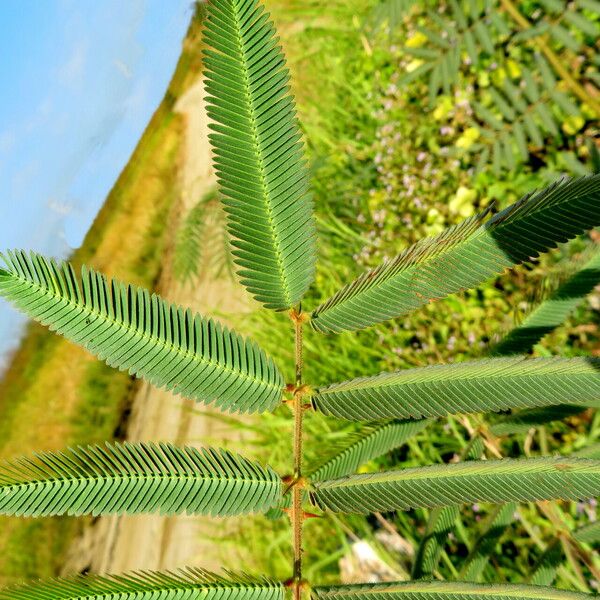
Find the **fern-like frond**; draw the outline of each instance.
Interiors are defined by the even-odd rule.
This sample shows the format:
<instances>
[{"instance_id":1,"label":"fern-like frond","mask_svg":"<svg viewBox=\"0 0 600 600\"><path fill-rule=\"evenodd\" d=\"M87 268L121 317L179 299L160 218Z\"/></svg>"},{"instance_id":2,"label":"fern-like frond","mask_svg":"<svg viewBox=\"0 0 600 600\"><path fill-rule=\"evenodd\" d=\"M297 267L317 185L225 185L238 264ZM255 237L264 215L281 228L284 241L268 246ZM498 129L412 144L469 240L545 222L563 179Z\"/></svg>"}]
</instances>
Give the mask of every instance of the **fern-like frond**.
<instances>
[{"instance_id":1,"label":"fern-like frond","mask_svg":"<svg viewBox=\"0 0 600 600\"><path fill-rule=\"evenodd\" d=\"M267 580L253 580L245 576L222 577L197 568L188 568L175 572L156 572L148 571L106 576L90 575L38 581L28 584L23 584L0 589L0 600L190 600L198 598L205 600L284 600L283 585Z\"/></svg>"},{"instance_id":2,"label":"fern-like frond","mask_svg":"<svg viewBox=\"0 0 600 600\"><path fill-rule=\"evenodd\" d=\"M297 304L313 280L316 249L314 223L302 142L293 100L289 93L289 74L274 26L258 0L212 0L208 6L208 15L204 38L209 47L204 58L208 111L214 132L210 135L220 190L228 216L234 257L242 283L258 301L270 309L282 310Z\"/></svg>"},{"instance_id":3,"label":"fern-like frond","mask_svg":"<svg viewBox=\"0 0 600 600\"><path fill-rule=\"evenodd\" d=\"M524 262L589 229L600 224L600 175L558 182L534 194L528 195L486 221L486 213L476 216L446 230L436 237L423 240L403 252L394 259L364 274L343 288L313 312L311 323L316 330L323 332L337 332L361 329L408 313L432 301L478 285L507 268Z\"/></svg>"},{"instance_id":4,"label":"fern-like frond","mask_svg":"<svg viewBox=\"0 0 600 600\"><path fill-rule=\"evenodd\" d=\"M573 538L577 541L580 542L592 544L600 543L600 521L595 521L579 528L572 533Z\"/></svg>"},{"instance_id":5,"label":"fern-like frond","mask_svg":"<svg viewBox=\"0 0 600 600\"><path fill-rule=\"evenodd\" d=\"M557 589L549 587L524 585L498 584L493 585L459 582L438 581L417 582L401 582L322 587L313 588L312 595L315 600L585 600L591 598L588 594Z\"/></svg>"},{"instance_id":6,"label":"fern-like frond","mask_svg":"<svg viewBox=\"0 0 600 600\"><path fill-rule=\"evenodd\" d=\"M478 64L483 56L493 56L501 38L510 32L505 16L494 8L490 1L482 4L470 3L467 8L461 1L450 1L451 15L442 17L434 10L427 10L425 25L417 27L418 32L427 39L428 44L424 46L408 46L403 49L406 54L423 62L418 68L405 74L400 80L400 85L404 84L426 75L428 79L429 103L433 104L439 92L450 95L458 81L462 66L462 54L468 55L470 64Z\"/></svg>"},{"instance_id":7,"label":"fern-like frond","mask_svg":"<svg viewBox=\"0 0 600 600\"><path fill-rule=\"evenodd\" d=\"M431 508L481 502L499 503L549 500L553 499L574 500L588 499L600 495L600 462L588 459L559 457L553 458L510 459L477 461L357 475L314 483L311 498L321 508L337 512L361 514L426 507Z\"/></svg>"},{"instance_id":8,"label":"fern-like frond","mask_svg":"<svg viewBox=\"0 0 600 600\"><path fill-rule=\"evenodd\" d=\"M482 576L486 566L489 562L489 558L493 553L500 538L508 527L513 521L516 508L514 504L510 503L495 508L493 511L482 524L480 533L476 541L467 558L463 564L460 575L460 580L475 582L480 580Z\"/></svg>"},{"instance_id":9,"label":"fern-like frond","mask_svg":"<svg viewBox=\"0 0 600 600\"><path fill-rule=\"evenodd\" d=\"M4 259L7 269L0 269L0 294L29 316L90 351L108 364L147 380L155 385L204 403L213 403L222 410L242 412L263 412L274 408L281 400L284 383L282 376L271 359L255 344L215 321L194 314L138 287L124 284L114 279L110 282L101 274L83 267L79 279L69 263L58 264L35 253L11 252Z\"/></svg>"},{"instance_id":10,"label":"fern-like frond","mask_svg":"<svg viewBox=\"0 0 600 600\"><path fill-rule=\"evenodd\" d=\"M445 506L431 511L426 527L425 533L418 546L412 571L412 577L416 579L429 578L434 572L437 567L443 548L459 517L459 512L457 506ZM484 444L480 435L473 437L461 453L460 460L477 460L482 457L484 450Z\"/></svg>"},{"instance_id":11,"label":"fern-like frond","mask_svg":"<svg viewBox=\"0 0 600 600\"><path fill-rule=\"evenodd\" d=\"M464 413L495 412L516 408L551 406L568 402L582 406L595 405L600 401L600 358L539 358L531 359L508 357L423 367L356 379L315 389L312 399L314 408L325 414L349 420L373 420L391 418L414 419Z\"/></svg>"},{"instance_id":12,"label":"fern-like frond","mask_svg":"<svg viewBox=\"0 0 600 600\"><path fill-rule=\"evenodd\" d=\"M432 512L428 520L423 537L418 547L411 575L413 579L430 578L434 572L438 564L443 547L447 540L449 535L455 528L456 521L459 517L459 509L455 506L450 507L435 508Z\"/></svg>"},{"instance_id":13,"label":"fern-like frond","mask_svg":"<svg viewBox=\"0 0 600 600\"><path fill-rule=\"evenodd\" d=\"M491 433L496 436L500 436L527 433L530 429L542 426L555 421L563 420L569 417L579 414L585 410L587 406L579 406L564 404L553 406L523 410L500 418L490 426ZM599 401L587 403L589 407L600 407L600 399Z\"/></svg>"},{"instance_id":14,"label":"fern-like frond","mask_svg":"<svg viewBox=\"0 0 600 600\"><path fill-rule=\"evenodd\" d=\"M417 0L383 0L373 8L370 20L373 30L377 31L384 26L389 30L390 34L394 31L408 11L417 3Z\"/></svg>"},{"instance_id":15,"label":"fern-like frond","mask_svg":"<svg viewBox=\"0 0 600 600\"><path fill-rule=\"evenodd\" d=\"M312 481L318 481L331 478L337 478L355 472L360 466L401 446L409 439L427 426L430 422L422 418L421 420L410 420L386 422L379 424L367 425L351 436L346 436L344 446L335 449L327 459L322 459L318 466L308 470L308 478Z\"/></svg>"},{"instance_id":16,"label":"fern-like frond","mask_svg":"<svg viewBox=\"0 0 600 600\"><path fill-rule=\"evenodd\" d=\"M215 278L228 277L233 280L235 276L234 266L232 260L229 236L226 229L226 216L215 191L208 194L190 210L177 233L173 262L175 276L184 284L195 279L202 273ZM204 252L204 248L211 248L209 253Z\"/></svg>"},{"instance_id":17,"label":"fern-like frond","mask_svg":"<svg viewBox=\"0 0 600 600\"><path fill-rule=\"evenodd\" d=\"M511 331L492 350L492 355L524 354L531 351L535 345L546 335L561 325L583 300L600 282L600 247L598 247L583 267L557 289L525 318L520 325Z\"/></svg>"},{"instance_id":18,"label":"fern-like frond","mask_svg":"<svg viewBox=\"0 0 600 600\"><path fill-rule=\"evenodd\" d=\"M563 550L561 540L554 540L546 549L537 562L530 576L528 577L527 582L533 585L548 586L554 582L558 569L563 561Z\"/></svg>"},{"instance_id":19,"label":"fern-like frond","mask_svg":"<svg viewBox=\"0 0 600 600\"><path fill-rule=\"evenodd\" d=\"M0 514L22 516L128 514L158 512L165 514L187 513L222 516L266 511L280 501L282 490L281 478L269 468L224 450L178 447L168 444L125 443L82 447L61 452L49 452L0 463Z\"/></svg>"}]
</instances>

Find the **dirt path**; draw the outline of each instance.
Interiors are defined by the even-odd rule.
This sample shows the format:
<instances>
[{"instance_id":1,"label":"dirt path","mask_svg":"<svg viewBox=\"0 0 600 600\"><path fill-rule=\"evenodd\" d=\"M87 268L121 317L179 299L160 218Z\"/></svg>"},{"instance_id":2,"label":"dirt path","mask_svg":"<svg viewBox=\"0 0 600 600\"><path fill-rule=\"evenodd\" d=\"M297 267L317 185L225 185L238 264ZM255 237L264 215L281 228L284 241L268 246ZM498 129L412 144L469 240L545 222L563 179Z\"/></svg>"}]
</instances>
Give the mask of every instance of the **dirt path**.
<instances>
[{"instance_id":1,"label":"dirt path","mask_svg":"<svg viewBox=\"0 0 600 600\"><path fill-rule=\"evenodd\" d=\"M70 572L90 567L93 572L121 572L134 569L170 569L190 565L216 570L228 562L223 555L227 546L210 540L226 537L239 526L239 521L180 516L168 518L155 515L103 517L85 532L84 536L74 548L68 566ZM227 425L192 401L185 400L144 383L135 398L126 438L132 441L167 441L198 446L206 444L241 451L246 441L242 432ZM168 256L159 287L163 296L172 301L193 309L204 315L214 315L227 322L227 314L252 311L255 306L242 287L225 274L219 278L215 277L210 253L219 249L207 248L203 250L203 262L198 280L184 286L175 280ZM186 153L181 175L181 214L182 218L216 183L212 170L208 138L208 120L204 107L202 82L198 81L181 99L175 109L186 119ZM222 227L223 219L213 211L219 208L209 208L205 217L206 227Z\"/></svg>"}]
</instances>

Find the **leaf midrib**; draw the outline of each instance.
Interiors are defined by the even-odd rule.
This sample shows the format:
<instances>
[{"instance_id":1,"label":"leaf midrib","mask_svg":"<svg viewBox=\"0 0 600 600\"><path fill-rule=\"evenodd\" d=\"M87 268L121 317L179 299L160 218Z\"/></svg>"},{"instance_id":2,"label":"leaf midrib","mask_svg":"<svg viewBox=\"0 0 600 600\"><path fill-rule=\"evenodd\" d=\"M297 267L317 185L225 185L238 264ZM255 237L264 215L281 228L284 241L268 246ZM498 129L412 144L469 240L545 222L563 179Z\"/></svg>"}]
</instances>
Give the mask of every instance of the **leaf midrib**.
<instances>
[{"instance_id":1,"label":"leaf midrib","mask_svg":"<svg viewBox=\"0 0 600 600\"><path fill-rule=\"evenodd\" d=\"M46 287L39 283L17 274L12 270L8 272L14 277L26 285L36 288L46 295L56 300L67 303L71 306L80 309L87 314L94 317L99 320L110 321L123 330L150 341L153 345L159 345L166 349L176 352L185 358L189 358L200 364L207 364L214 367L268 388L275 389L279 389L275 384L251 377L248 373L234 369L229 366L206 357L202 354L191 352L175 345L166 343L163 339L155 337L130 325L126 325L123 321L111 320L105 315L98 310L90 307L84 303L80 304L74 301L69 297L68 299ZM112 287L115 283L104 280L104 283ZM228 330L229 334L237 337L236 333ZM91 325L92 321L87 325Z\"/></svg>"},{"instance_id":2,"label":"leaf midrib","mask_svg":"<svg viewBox=\"0 0 600 600\"><path fill-rule=\"evenodd\" d=\"M401 483L407 481L425 481L431 479L459 479L467 477L498 477L518 475L560 474L564 473L575 474L583 476L596 474L600 476L600 462L589 459L574 459L562 458L558 460L530 459L505 459L500 461L481 461L489 464L483 465L478 465L470 463L457 463L453 465L439 464L396 471L359 474L348 477L326 481L321 483L317 482L314 486L318 491L323 490L340 488L355 487L362 485L388 484ZM523 463L527 468L520 468L519 462ZM534 464L526 464L531 460ZM499 462L507 464L496 465Z\"/></svg>"},{"instance_id":3,"label":"leaf midrib","mask_svg":"<svg viewBox=\"0 0 600 600\"><path fill-rule=\"evenodd\" d=\"M274 225L273 212L268 199L270 198L265 180L264 171L264 164L263 153L259 143L256 122L256 118L255 111L250 92L250 84L248 74L249 70L245 52L243 48L241 36L241 26L236 3L232 1L232 10L236 23L236 42L241 60L243 64L242 73L244 84L246 100L249 110L249 115L256 154L259 165L259 169L260 185L263 191L264 204L266 212L278 269L286 306L291 306L292 302L287 278L285 274L285 269L281 251L281 244Z\"/></svg>"},{"instance_id":4,"label":"leaf midrib","mask_svg":"<svg viewBox=\"0 0 600 600\"><path fill-rule=\"evenodd\" d=\"M145 585L145 582L136 585L131 585L120 590L110 591L106 591L106 585L103 581L104 586L96 592L86 593L84 595L78 595L76 591L74 595L68 597L73 600L96 600L99 598L104 598L108 600L122 596L124 592L128 594L154 594L165 590L177 592L185 592L189 590L199 590L206 591L217 590L221 591L243 589L248 588L233 585L229 586L213 586L209 583L200 582L196 583L192 582L187 583L181 582L166 583L162 586L160 582L155 584ZM108 583L123 585L124 581L111 581ZM92 586L97 582L92 582Z\"/></svg>"},{"instance_id":5,"label":"leaf midrib","mask_svg":"<svg viewBox=\"0 0 600 600\"><path fill-rule=\"evenodd\" d=\"M463 370L456 368L457 374L448 376L418 380L402 381L402 375L409 373L411 369L399 372L399 379L395 381L385 381L392 378L397 373L383 374L390 377L373 376L373 380L358 381L354 382L350 381L316 389L316 396L364 390L387 388L397 386L412 386L438 384L449 382L495 379L513 379L524 378L531 379L541 377L568 377L600 375L600 371L592 369L583 369L576 371L551 372L546 370L539 372L534 371L521 373L507 374L500 371L496 373L485 373L479 376L471 372L470 374L466 368ZM441 369L444 365L438 365L437 369ZM437 368L433 365L432 370Z\"/></svg>"}]
</instances>

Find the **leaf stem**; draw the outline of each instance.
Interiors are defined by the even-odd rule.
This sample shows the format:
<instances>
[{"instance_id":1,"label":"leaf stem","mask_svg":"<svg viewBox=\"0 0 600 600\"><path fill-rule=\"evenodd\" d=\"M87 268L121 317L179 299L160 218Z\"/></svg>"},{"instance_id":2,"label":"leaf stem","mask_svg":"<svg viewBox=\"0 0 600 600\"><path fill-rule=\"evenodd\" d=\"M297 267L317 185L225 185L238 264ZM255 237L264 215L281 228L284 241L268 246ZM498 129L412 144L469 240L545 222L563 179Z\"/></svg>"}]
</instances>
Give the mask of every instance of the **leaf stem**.
<instances>
[{"instance_id":1,"label":"leaf stem","mask_svg":"<svg viewBox=\"0 0 600 600\"><path fill-rule=\"evenodd\" d=\"M294 324L295 336L295 387L293 399L294 423L293 449L294 471L294 484L292 488L292 509L290 513L293 536L293 600L300 600L302 589L302 529L305 515L302 506L302 453L303 431L303 419L304 407L303 398L305 391L302 384L303 352L303 315L299 306L298 310L291 310L290 315Z\"/></svg>"}]
</instances>

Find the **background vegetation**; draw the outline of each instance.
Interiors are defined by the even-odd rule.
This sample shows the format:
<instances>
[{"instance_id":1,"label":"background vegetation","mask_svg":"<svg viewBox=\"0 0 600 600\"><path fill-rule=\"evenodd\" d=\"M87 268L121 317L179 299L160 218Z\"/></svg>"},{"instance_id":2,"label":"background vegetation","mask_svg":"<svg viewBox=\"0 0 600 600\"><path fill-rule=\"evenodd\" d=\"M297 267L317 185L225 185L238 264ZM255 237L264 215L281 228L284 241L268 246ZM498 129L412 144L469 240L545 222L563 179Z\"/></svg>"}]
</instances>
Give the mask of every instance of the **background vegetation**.
<instances>
[{"instance_id":1,"label":"background vegetation","mask_svg":"<svg viewBox=\"0 0 600 600\"><path fill-rule=\"evenodd\" d=\"M425 235L432 235L495 202L501 207L563 173L579 174L591 168L590 144L599 143L598 114L552 71L556 85L552 87L540 61L539 37L592 97L597 84L599 11L596 1L569 3L569 11L586 16L587 30L577 18L560 19L553 2L522 1L510 3L535 30L535 36L512 18L505 2L474 3L355 0L274 0L268 3L278 24L293 73L294 86L309 151L319 229L321 258L316 287L323 298L310 294L306 303L315 306L367 266L375 265ZM329 337L307 334L307 381L335 381L367 373L486 355L493 340L511 327L558 277L558 259L575 260L593 240L569 244L543 260L527 266L527 275L511 271L475 291L428 306L411 317L355 334ZM134 382L98 363L69 343L31 326L0 388L0 452L2 456L118 437ZM160 273L163 251L172 241L182 123L173 110L175 101L200 72L197 22L192 25L169 91L74 260L150 288ZM428 513L423 510L369 518L323 519L309 521L306 536L315 540L306 559L306 577L326 582L337 576L339 559L348 553L351 541L368 540L391 569L402 574L408 565L399 540L412 544L423 535ZM76 525L72 519L16 522L2 518L0 573L4 579L55 574ZM523 506L500 539L487 573L496 568L496 580L520 581L557 533L536 505ZM599 440L600 417L588 410L567 420L500 439L498 448L505 455L569 452ZM404 466L445 461L462 452L478 420L448 419L446 427L431 427L372 469L402 461ZM600 297L596 293L583 303L567 324L535 347L537 355L599 354ZM286 522L258 519L238 534L249 544L265 546L255 554L266 557L267 565L252 565L281 578L287 575L290 549ZM263 312L243 317L240 327L251 329L259 344L292 373L292 354L286 355L291 334L287 317ZM451 578L459 558L466 555L489 511L484 505L463 509L460 526L448 540L438 572ZM289 452L289 421L281 408L259 432L260 453L277 469L285 469ZM341 437L331 420L311 415L307 425L315 451ZM596 585L593 573L567 562L557 585L590 590ZM527 99L524 111L510 102L509 86L517 87L530 71L543 101ZM595 506L562 504L557 510L569 529L595 519ZM462 32L458 62L446 46L448 23L457 21L454 4L478 6L465 13L466 25L450 29ZM524 153L514 123L535 103L534 126L541 139L527 139ZM477 60L473 60L463 31L472 29ZM433 82L429 62L448 63ZM381 531L390 534L397 544L382 544ZM263 534L274 526L281 535ZM498 14L506 29L490 18Z\"/></svg>"}]
</instances>

